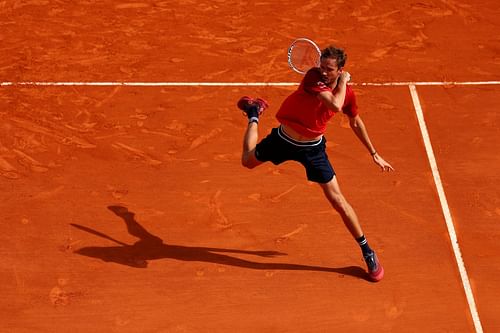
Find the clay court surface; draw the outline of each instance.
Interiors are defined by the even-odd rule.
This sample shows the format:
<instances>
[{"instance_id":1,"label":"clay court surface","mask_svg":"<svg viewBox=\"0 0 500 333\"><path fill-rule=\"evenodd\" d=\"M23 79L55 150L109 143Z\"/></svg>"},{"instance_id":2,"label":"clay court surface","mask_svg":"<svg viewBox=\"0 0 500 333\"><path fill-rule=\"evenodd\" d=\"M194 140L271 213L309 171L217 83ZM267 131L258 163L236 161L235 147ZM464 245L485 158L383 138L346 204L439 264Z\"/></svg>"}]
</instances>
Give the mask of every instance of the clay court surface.
<instances>
[{"instance_id":1,"label":"clay court surface","mask_svg":"<svg viewBox=\"0 0 500 333\"><path fill-rule=\"evenodd\" d=\"M424 1L208 1L0 1L0 198L1 206L0 253L0 332L482 332L500 332L500 264L497 247L500 234L499 122L500 84L455 84L415 85L418 94L461 255L457 260L409 85L376 86L363 83L426 82L491 82L500 80L500 9L497 1L434 0ZM297 87L293 85L278 86L265 83L298 83L302 78L287 67L286 50L293 38L307 35L323 47L333 42L345 48L349 57L346 69L351 73L360 111L376 150L397 169L395 173L381 173L347 125L347 118L337 114L327 130L328 152L344 193L356 210L370 243L378 252L387 276L379 283L368 282L361 253L317 185L307 181L302 166L291 163L248 170L239 165L246 120L234 105L241 95L262 96L272 104L261 120L261 136L277 125L274 115L283 99ZM151 86L55 84L59 82L180 83ZM458 262L462 259L473 298L471 306ZM241 83L209 86L182 83Z\"/></svg>"}]
</instances>

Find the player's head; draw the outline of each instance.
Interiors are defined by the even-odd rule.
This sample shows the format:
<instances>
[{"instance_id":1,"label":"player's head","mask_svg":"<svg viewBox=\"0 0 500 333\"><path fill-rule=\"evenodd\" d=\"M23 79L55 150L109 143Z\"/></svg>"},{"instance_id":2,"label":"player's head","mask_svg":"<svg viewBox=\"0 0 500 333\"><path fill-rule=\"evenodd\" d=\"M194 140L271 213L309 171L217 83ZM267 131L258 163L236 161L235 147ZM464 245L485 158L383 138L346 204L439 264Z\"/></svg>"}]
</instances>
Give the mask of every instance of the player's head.
<instances>
[{"instance_id":1,"label":"player's head","mask_svg":"<svg viewBox=\"0 0 500 333\"><path fill-rule=\"evenodd\" d=\"M346 61L347 57L343 49L338 48L334 46L330 46L322 50L321 54L320 63L320 69L325 82L325 83L329 84L333 84L337 80L341 73Z\"/></svg>"},{"instance_id":2,"label":"player's head","mask_svg":"<svg viewBox=\"0 0 500 333\"><path fill-rule=\"evenodd\" d=\"M326 59L335 59L337 65L340 70L345 66L345 63L347 59L347 55L343 49L330 45L321 51L321 60Z\"/></svg>"}]
</instances>

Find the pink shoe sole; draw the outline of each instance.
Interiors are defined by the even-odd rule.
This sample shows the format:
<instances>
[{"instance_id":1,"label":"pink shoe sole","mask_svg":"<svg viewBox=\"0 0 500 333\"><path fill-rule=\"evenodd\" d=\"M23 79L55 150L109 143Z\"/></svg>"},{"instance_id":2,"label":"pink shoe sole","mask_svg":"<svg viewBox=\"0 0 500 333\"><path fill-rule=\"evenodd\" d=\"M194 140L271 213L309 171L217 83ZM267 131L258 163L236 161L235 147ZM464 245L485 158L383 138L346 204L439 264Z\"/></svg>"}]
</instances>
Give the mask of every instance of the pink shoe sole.
<instances>
[{"instance_id":1,"label":"pink shoe sole","mask_svg":"<svg viewBox=\"0 0 500 333\"><path fill-rule=\"evenodd\" d=\"M237 103L238 108L244 111L245 111L245 107L253 103L253 99L247 96L242 96Z\"/></svg>"},{"instance_id":2,"label":"pink shoe sole","mask_svg":"<svg viewBox=\"0 0 500 333\"><path fill-rule=\"evenodd\" d=\"M379 263L379 269L375 272L368 273L370 278L373 282L379 282L384 276L384 269Z\"/></svg>"}]
</instances>

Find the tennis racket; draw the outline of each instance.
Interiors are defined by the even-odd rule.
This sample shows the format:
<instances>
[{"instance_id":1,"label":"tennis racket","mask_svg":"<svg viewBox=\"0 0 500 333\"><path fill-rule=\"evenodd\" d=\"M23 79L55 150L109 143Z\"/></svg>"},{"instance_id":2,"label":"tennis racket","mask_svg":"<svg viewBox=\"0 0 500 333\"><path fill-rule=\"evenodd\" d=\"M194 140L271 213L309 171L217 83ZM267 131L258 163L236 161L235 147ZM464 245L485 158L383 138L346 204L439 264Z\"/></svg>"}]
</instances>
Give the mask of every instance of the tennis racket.
<instances>
[{"instance_id":1,"label":"tennis racket","mask_svg":"<svg viewBox=\"0 0 500 333\"><path fill-rule=\"evenodd\" d=\"M305 74L311 68L315 67L319 67L320 61L321 52L318 46L311 40L307 38L298 38L292 42L288 50L288 62L290 67L296 72L301 74Z\"/></svg>"}]
</instances>

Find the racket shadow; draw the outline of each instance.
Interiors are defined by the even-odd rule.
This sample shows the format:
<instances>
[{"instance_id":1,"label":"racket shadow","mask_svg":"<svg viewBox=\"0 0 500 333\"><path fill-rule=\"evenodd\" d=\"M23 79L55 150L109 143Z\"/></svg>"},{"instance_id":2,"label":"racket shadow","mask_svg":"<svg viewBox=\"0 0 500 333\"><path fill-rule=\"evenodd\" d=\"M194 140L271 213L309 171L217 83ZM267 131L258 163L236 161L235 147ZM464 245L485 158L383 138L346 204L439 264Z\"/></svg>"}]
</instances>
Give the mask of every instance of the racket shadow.
<instances>
[{"instance_id":1,"label":"racket shadow","mask_svg":"<svg viewBox=\"0 0 500 333\"><path fill-rule=\"evenodd\" d=\"M264 258L273 258L288 255L277 251L259 251L206 247L197 247L165 244L162 239L150 233L135 220L134 213L122 206L108 206L109 209L124 220L128 233L140 239L133 244L127 244L98 231L82 225L71 223L73 227L109 240L117 244L117 246L91 246L78 249L74 253L81 255L136 268L147 268L150 260L169 259L183 261L204 262L257 270L282 270L313 271L334 273L351 276L361 279L367 280L366 272L361 267L353 266L335 268L287 263L260 262L244 259L230 255L246 255Z\"/></svg>"}]
</instances>

